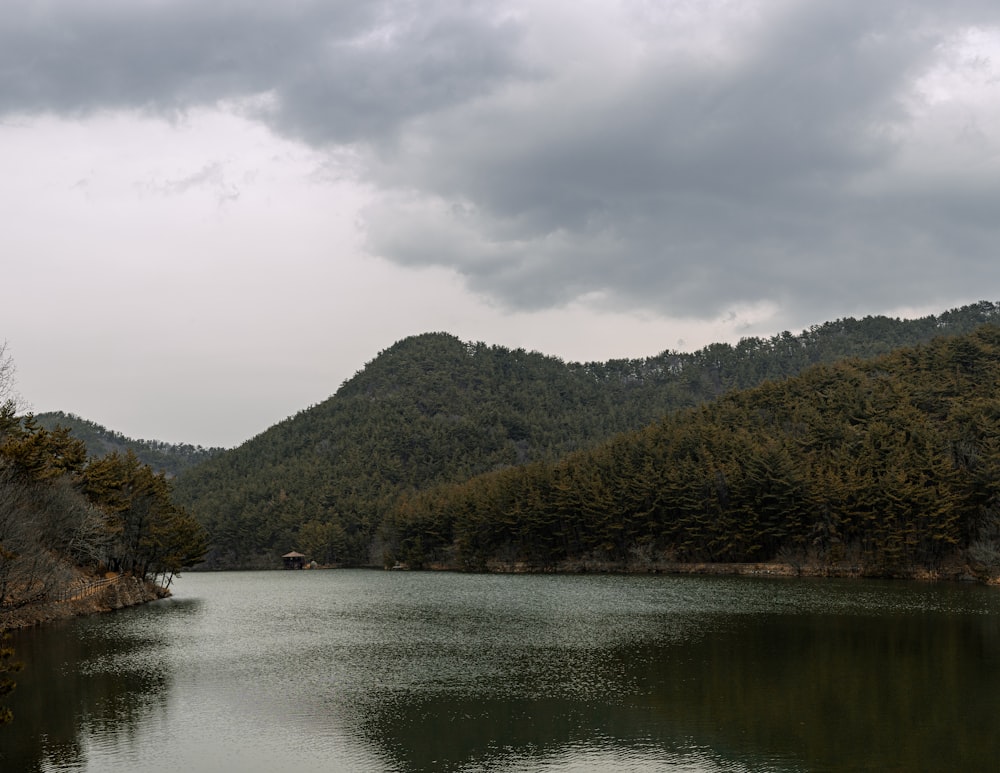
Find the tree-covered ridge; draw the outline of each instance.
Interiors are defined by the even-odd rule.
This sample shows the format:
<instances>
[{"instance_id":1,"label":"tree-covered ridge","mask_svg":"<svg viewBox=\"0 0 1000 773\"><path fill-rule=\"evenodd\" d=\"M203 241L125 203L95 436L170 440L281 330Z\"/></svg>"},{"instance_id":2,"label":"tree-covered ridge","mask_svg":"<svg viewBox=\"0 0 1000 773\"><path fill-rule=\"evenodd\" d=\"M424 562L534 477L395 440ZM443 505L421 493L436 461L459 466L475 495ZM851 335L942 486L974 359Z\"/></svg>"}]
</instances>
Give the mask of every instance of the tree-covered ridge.
<instances>
[{"instance_id":1,"label":"tree-covered ridge","mask_svg":"<svg viewBox=\"0 0 1000 773\"><path fill-rule=\"evenodd\" d=\"M464 341L440 332L403 339L377 356L327 400L279 424L244 444L183 473L177 480L176 494L211 532L213 544L212 563L218 566L274 566L279 555L294 547L323 562L380 563L385 552L377 528L401 495L523 464L551 462L625 432L637 430L679 410L704 404L728 392L791 376L816 363L837 361L847 356L871 356L927 341L939 335L967 332L986 322L1000 320L1000 305L984 302L938 315L908 321L883 317L838 320L811 328L796 336L786 332L768 339L748 338L735 345L715 344L689 354L668 351L654 357L598 363L567 363L538 353Z\"/></svg>"},{"instance_id":2,"label":"tree-covered ridge","mask_svg":"<svg viewBox=\"0 0 1000 773\"><path fill-rule=\"evenodd\" d=\"M647 568L677 562L747 562L774 561L882 575L951 565L984 576L1000 569L1000 327L986 325L974 333L946 338L869 361L853 360L810 368L799 376L732 394L710 404L671 415L655 424L555 462L519 466L404 497L383 524L386 559L419 566L434 563L471 569L518 563L537 568L577 565Z\"/></svg>"},{"instance_id":3,"label":"tree-covered ridge","mask_svg":"<svg viewBox=\"0 0 1000 773\"><path fill-rule=\"evenodd\" d=\"M381 517L402 490L464 479L489 469L539 458L551 458L574 449L589 438L584 415L566 410L566 403L608 413L612 405L599 385L584 373L569 374L560 361L537 354L464 343L446 334L429 334L407 339L393 346L343 386L336 396L279 424L240 447L187 472L177 479L178 496L192 507L212 535L217 557L223 565L274 565L275 557L294 546L323 561L369 562L371 541Z\"/></svg>"},{"instance_id":4,"label":"tree-covered ridge","mask_svg":"<svg viewBox=\"0 0 1000 773\"><path fill-rule=\"evenodd\" d=\"M67 428L75 437L84 442L88 456L97 458L116 453L123 455L130 451L144 464L148 465L155 471L171 477L222 452L223 448L206 448L189 444L174 444L156 440L132 439L92 421L84 419L71 413L57 411L36 414L33 419L40 427L52 431L59 427Z\"/></svg>"}]
</instances>

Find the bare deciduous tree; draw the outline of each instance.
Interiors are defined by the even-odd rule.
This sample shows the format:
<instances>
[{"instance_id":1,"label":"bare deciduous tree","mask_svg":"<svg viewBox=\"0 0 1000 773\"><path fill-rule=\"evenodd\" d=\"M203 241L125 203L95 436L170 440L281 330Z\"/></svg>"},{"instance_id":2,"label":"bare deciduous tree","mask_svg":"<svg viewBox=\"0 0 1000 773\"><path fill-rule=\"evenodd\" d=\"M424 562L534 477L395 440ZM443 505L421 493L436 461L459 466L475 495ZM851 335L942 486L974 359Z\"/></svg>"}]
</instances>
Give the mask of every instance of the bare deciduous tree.
<instances>
[{"instance_id":1,"label":"bare deciduous tree","mask_svg":"<svg viewBox=\"0 0 1000 773\"><path fill-rule=\"evenodd\" d=\"M13 392L16 369L14 365L13 360L7 350L7 341L0 342L0 404L14 397Z\"/></svg>"},{"instance_id":2,"label":"bare deciduous tree","mask_svg":"<svg viewBox=\"0 0 1000 773\"><path fill-rule=\"evenodd\" d=\"M54 526L61 526L61 530L68 531L73 527L69 524L52 524L51 506L55 503L48 487L37 484L27 484L8 468L0 467L0 605L17 606L43 598L67 584L73 577L72 568L62 556L51 549L47 539ZM66 534L58 537L67 542L72 541L76 535Z\"/></svg>"},{"instance_id":3,"label":"bare deciduous tree","mask_svg":"<svg viewBox=\"0 0 1000 773\"><path fill-rule=\"evenodd\" d=\"M7 341L0 341L0 420L4 417L11 418L25 409L24 402L15 390L16 367L8 349ZM4 427L0 425L0 433Z\"/></svg>"}]
</instances>

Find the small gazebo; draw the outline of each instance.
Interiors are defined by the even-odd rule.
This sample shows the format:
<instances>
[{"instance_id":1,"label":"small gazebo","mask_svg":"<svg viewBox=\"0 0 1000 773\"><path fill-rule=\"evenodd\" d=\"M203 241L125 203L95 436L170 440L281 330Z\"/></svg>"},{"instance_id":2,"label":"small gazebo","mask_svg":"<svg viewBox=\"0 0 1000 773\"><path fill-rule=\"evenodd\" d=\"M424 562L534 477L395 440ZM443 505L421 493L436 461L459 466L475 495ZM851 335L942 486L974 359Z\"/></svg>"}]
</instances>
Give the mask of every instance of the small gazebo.
<instances>
[{"instance_id":1,"label":"small gazebo","mask_svg":"<svg viewBox=\"0 0 1000 773\"><path fill-rule=\"evenodd\" d=\"M304 554L294 551L292 551L282 556L285 569L303 569L306 557Z\"/></svg>"}]
</instances>

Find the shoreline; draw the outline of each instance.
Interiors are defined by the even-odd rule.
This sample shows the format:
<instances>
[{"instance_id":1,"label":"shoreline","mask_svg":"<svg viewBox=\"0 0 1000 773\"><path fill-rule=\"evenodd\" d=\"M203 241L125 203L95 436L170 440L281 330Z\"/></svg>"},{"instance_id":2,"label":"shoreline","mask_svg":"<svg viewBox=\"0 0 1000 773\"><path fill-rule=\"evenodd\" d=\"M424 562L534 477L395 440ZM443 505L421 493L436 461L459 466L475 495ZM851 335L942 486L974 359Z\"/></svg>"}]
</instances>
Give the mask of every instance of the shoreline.
<instances>
[{"instance_id":1,"label":"shoreline","mask_svg":"<svg viewBox=\"0 0 1000 773\"><path fill-rule=\"evenodd\" d=\"M390 571L408 571L453 572L463 574L578 574L681 575L852 579L889 579L928 582L969 583L1000 587L1000 574L982 567L974 567L955 558L944 561L939 567L912 566L889 568L846 562L827 564L812 561L798 562L767 561L761 562L688 562L648 559L629 561L611 561L593 558L578 558L547 565L520 560L488 560L484 564L473 566L447 561L430 561L416 565L400 562L391 565L374 563L353 565L333 564L302 568L307 571L319 571L354 568ZM273 565L264 567L191 568L192 573L209 572L270 571L283 569Z\"/></svg>"},{"instance_id":2,"label":"shoreline","mask_svg":"<svg viewBox=\"0 0 1000 773\"><path fill-rule=\"evenodd\" d=\"M519 561L509 562L489 561L480 569L470 569L442 563L428 563L421 569L412 569L404 565L390 568L417 571L453 571L469 573L508 574L618 574L641 575L686 575L850 579L889 579L931 582L950 582L973 583L993 586L1000 585L1000 577L993 574L977 573L965 565L951 565L933 569L925 567L903 567L889 570L850 564L820 565L816 564L800 565L780 562L734 563L655 561L629 562L614 562L594 560L572 560L549 566L541 566Z\"/></svg>"},{"instance_id":3,"label":"shoreline","mask_svg":"<svg viewBox=\"0 0 1000 773\"><path fill-rule=\"evenodd\" d=\"M80 616L115 611L171 596L170 590L136 577L123 577L117 582L110 584L89 596L65 601L48 601L38 604L30 604L20 607L0 610L0 631L20 630Z\"/></svg>"},{"instance_id":4,"label":"shoreline","mask_svg":"<svg viewBox=\"0 0 1000 773\"><path fill-rule=\"evenodd\" d=\"M382 569L413 571L449 571L461 573L512 574L567 574L690 575L789 578L892 579L929 582L958 582L1000 586L1000 576L975 573L967 566L953 565L936 569L913 567L890 570L854 565L798 565L780 562L732 563L655 561L623 562L578 559L551 566L540 566L521 561L490 561L478 570L451 565L443 562L427 564L417 569L403 564ZM8 609L0 608L0 631L15 631L80 616L110 612L170 597L170 590L138 577L122 577L119 581L109 585L90 595L65 601L51 601Z\"/></svg>"}]
</instances>

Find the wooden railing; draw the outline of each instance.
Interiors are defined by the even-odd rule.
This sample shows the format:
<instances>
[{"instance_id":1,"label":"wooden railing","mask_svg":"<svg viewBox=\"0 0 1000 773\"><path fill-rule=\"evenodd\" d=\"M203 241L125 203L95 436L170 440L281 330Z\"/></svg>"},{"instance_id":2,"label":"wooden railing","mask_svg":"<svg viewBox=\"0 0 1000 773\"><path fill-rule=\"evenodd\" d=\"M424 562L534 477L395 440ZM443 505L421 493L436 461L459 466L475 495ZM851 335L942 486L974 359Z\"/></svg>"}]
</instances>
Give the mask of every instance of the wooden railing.
<instances>
[{"instance_id":1,"label":"wooden railing","mask_svg":"<svg viewBox=\"0 0 1000 773\"><path fill-rule=\"evenodd\" d=\"M0 608L16 608L36 604L50 602L62 603L86 598L111 585L119 583L126 575L120 574L92 581L74 583L61 589L52 591L47 590L43 587L37 587L34 592L28 593L23 589L12 598L0 599Z\"/></svg>"},{"instance_id":2,"label":"wooden railing","mask_svg":"<svg viewBox=\"0 0 1000 773\"><path fill-rule=\"evenodd\" d=\"M52 601L61 602L66 602L86 598L96 593L101 589L110 585L117 584L124 576L119 574L112 577L108 577L93 581L81 584L76 584L57 592L50 594L49 597Z\"/></svg>"}]
</instances>

